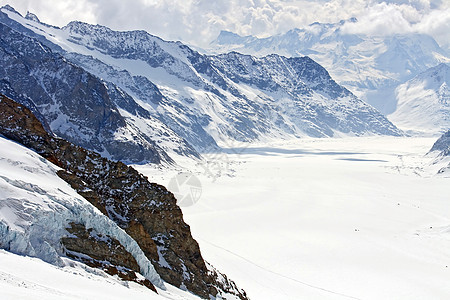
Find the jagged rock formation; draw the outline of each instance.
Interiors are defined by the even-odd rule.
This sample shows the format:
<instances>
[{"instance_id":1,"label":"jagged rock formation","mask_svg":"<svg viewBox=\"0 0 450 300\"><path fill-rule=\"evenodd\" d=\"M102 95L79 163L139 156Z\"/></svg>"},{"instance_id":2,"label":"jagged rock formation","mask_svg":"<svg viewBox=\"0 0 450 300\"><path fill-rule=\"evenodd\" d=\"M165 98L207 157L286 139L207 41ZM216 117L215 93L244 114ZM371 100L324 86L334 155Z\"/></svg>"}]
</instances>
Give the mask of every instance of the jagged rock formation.
<instances>
[{"instance_id":1,"label":"jagged rock formation","mask_svg":"<svg viewBox=\"0 0 450 300\"><path fill-rule=\"evenodd\" d=\"M221 142L250 141L284 137L301 137L305 136L322 137L373 134L400 135L400 131L381 114L335 82L324 68L307 57L291 58L275 55L260 58L234 53L213 56L203 55L180 43L167 42L142 31L118 32L99 25L92 25L80 22L72 22L62 28L55 28L39 22L32 18L23 18L16 12L3 8L0 14L0 21L25 35L38 40L73 63L132 96L127 105L119 106L133 116L132 101L153 117L166 125L198 150L208 149ZM130 117L138 130L142 130L136 117Z\"/></svg>"},{"instance_id":2,"label":"jagged rock formation","mask_svg":"<svg viewBox=\"0 0 450 300\"><path fill-rule=\"evenodd\" d=\"M163 280L179 287L183 286L193 293L206 299L224 293L231 293L242 299L247 299L244 291L238 289L234 283L208 265L203 259L197 242L192 238L189 227L183 220L182 213L173 195L162 186L149 182L145 177L132 168L120 162L113 162L95 153L48 134L35 116L25 107L16 103L2 95L0 103L0 134L34 150L42 156L62 168L57 174L66 181L81 195L126 231L138 244ZM118 249L120 255L103 253L106 246L93 237L92 232L86 231L75 223L69 230L74 236L82 237L83 241L75 242L70 237L62 241L71 251L87 255L95 260L107 256L111 260L124 259L123 265L132 270L136 268L131 258ZM94 247L99 247L101 255L97 257L91 253ZM109 243L115 243L110 238Z\"/></svg>"}]
</instances>

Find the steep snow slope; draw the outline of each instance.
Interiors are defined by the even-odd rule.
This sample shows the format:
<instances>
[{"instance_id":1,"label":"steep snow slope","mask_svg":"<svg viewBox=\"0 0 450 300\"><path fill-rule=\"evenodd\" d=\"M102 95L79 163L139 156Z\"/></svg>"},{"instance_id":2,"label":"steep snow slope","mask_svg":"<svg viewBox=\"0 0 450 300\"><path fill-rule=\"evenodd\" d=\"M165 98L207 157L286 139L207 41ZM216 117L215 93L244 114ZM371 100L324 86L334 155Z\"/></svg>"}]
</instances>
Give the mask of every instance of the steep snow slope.
<instances>
[{"instance_id":1,"label":"steep snow slope","mask_svg":"<svg viewBox=\"0 0 450 300\"><path fill-rule=\"evenodd\" d=\"M187 292L175 288L166 284L167 289L163 290L159 289L157 294L142 286L134 283L126 283L114 277L95 269L90 268L77 262L64 258L66 266L62 267L57 267L44 262L38 259L17 255L0 249L0 287L2 300L14 300L19 299L24 300L47 299L45 300L78 299L90 299L119 300L128 298L139 300L161 300L165 299L180 300L198 300L201 299Z\"/></svg>"},{"instance_id":2,"label":"steep snow slope","mask_svg":"<svg viewBox=\"0 0 450 300\"><path fill-rule=\"evenodd\" d=\"M212 42L210 51L223 53L233 50L249 54L263 56L273 52L293 57L307 55L315 60L325 67L336 81L341 84L385 114L392 113L395 109L395 102L393 98L393 92L396 86L431 67L435 66L442 62L450 62L450 54L448 49L442 49L429 35L413 34L396 35L387 37L371 36L350 33L349 27L358 26L358 21L354 18L349 20L331 24L323 23L314 23L305 28L291 30L285 33L265 38L258 38L251 36L242 37L230 32L222 32L216 40Z\"/></svg>"},{"instance_id":3,"label":"steep snow slope","mask_svg":"<svg viewBox=\"0 0 450 300\"><path fill-rule=\"evenodd\" d=\"M84 225L88 228L92 228L96 231L116 238L136 260L141 268L141 272L153 283L161 288L165 287L159 276L136 242L121 229L117 225L75 192L67 183L57 176L56 172L58 168L34 152L0 136L0 246L5 249L18 254L36 257L53 264L63 266L65 262L60 258L66 255L61 244L61 238L68 235L66 229L71 222Z\"/></svg>"},{"instance_id":4,"label":"steep snow slope","mask_svg":"<svg viewBox=\"0 0 450 300\"><path fill-rule=\"evenodd\" d=\"M262 140L290 136L305 136L326 137L344 135L384 134L397 135L401 132L374 109L334 82L325 69L308 58L288 58L275 55L259 58L233 53L215 56L203 56L180 43L166 42L143 31L116 32L102 26L73 22L60 29L37 22L34 18L25 19L15 12L3 8L3 22L28 34L33 30L35 38L47 38L46 45L57 50L68 59L107 81L112 82L131 95L135 101L154 117L163 122L198 149L214 148L217 142Z\"/></svg>"},{"instance_id":5,"label":"steep snow slope","mask_svg":"<svg viewBox=\"0 0 450 300\"><path fill-rule=\"evenodd\" d=\"M396 110L387 117L392 121L403 130L412 133L439 134L449 129L450 125L450 67L444 63L423 72L407 82L397 87L395 91L397 106Z\"/></svg>"},{"instance_id":6,"label":"steep snow slope","mask_svg":"<svg viewBox=\"0 0 450 300\"><path fill-rule=\"evenodd\" d=\"M24 299L22 300L43 299L51 300L62 299L123 299L130 296L134 299L168 299L138 285L126 285L118 280L99 271L80 265L81 264L65 259L66 267L56 267L37 259L13 254L0 249L0 282L1 296L3 300Z\"/></svg>"}]
</instances>

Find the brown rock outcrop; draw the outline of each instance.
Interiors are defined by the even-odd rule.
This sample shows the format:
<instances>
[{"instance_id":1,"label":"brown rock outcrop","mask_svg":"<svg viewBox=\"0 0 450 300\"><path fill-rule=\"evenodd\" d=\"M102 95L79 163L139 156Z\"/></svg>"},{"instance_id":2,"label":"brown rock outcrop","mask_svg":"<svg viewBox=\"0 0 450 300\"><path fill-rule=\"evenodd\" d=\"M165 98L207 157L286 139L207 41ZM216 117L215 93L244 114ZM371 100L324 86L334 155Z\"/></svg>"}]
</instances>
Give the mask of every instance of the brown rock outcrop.
<instances>
[{"instance_id":1,"label":"brown rock outcrop","mask_svg":"<svg viewBox=\"0 0 450 300\"><path fill-rule=\"evenodd\" d=\"M92 267L101 269L111 275L116 275L123 280L128 281L133 281L146 287L157 293L156 289L150 281L146 279L139 279L136 273L140 272L139 265L133 256L115 239L107 235L95 232L91 229L86 229L85 225L72 223L67 230L71 236L63 237L61 241L65 248L67 256L80 261Z\"/></svg>"}]
</instances>

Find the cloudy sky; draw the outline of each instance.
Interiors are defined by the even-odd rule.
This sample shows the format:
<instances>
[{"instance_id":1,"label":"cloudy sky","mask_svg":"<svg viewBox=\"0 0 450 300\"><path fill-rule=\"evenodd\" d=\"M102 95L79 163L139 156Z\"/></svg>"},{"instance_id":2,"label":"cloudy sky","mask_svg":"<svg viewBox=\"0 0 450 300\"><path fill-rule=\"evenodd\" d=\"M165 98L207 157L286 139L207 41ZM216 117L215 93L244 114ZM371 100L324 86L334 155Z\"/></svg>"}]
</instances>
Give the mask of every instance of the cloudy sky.
<instances>
[{"instance_id":1,"label":"cloudy sky","mask_svg":"<svg viewBox=\"0 0 450 300\"><path fill-rule=\"evenodd\" d=\"M166 39L181 40L196 46L205 47L219 34L220 30L228 30L243 35L254 35L262 37L284 32L293 28L299 28L314 22L335 22L355 16L359 21L357 25L348 27L348 31L358 33L367 33L373 35L387 35L397 33L417 32L430 34L443 46L448 47L450 43L450 0L277 0L107 0L1 0L2 5L7 3L23 14L29 11L35 13L42 21L53 25L62 26L75 19L91 23L105 25L117 30L142 29Z\"/></svg>"}]
</instances>

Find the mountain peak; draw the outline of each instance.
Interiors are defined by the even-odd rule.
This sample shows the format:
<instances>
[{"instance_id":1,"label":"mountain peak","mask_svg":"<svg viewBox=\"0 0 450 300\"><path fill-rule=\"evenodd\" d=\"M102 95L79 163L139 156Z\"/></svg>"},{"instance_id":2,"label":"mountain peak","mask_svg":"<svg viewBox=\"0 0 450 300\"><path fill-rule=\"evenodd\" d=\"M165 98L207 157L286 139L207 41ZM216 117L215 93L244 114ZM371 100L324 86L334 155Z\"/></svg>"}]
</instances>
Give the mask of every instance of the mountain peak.
<instances>
[{"instance_id":1,"label":"mountain peak","mask_svg":"<svg viewBox=\"0 0 450 300\"><path fill-rule=\"evenodd\" d=\"M81 34L86 33L92 31L92 29L97 29L106 32L111 32L111 30L107 27L100 25L95 25L89 24L85 22L79 21L72 21L62 28L64 30L68 30L72 32L80 33Z\"/></svg>"},{"instance_id":2,"label":"mountain peak","mask_svg":"<svg viewBox=\"0 0 450 300\"><path fill-rule=\"evenodd\" d=\"M230 31L222 30L219 34L215 41L212 41L211 44L217 43L220 44L233 44L242 43L248 40L252 40L256 39L255 37L251 36L247 36L245 37L238 34Z\"/></svg>"},{"instance_id":3,"label":"mountain peak","mask_svg":"<svg viewBox=\"0 0 450 300\"><path fill-rule=\"evenodd\" d=\"M308 27L316 26L327 27L335 27L344 25L346 23L354 23L358 22L357 18L355 17L351 17L351 18L344 20L340 20L339 22L335 23L328 23L314 22L308 25Z\"/></svg>"},{"instance_id":4,"label":"mountain peak","mask_svg":"<svg viewBox=\"0 0 450 300\"><path fill-rule=\"evenodd\" d=\"M241 37L241 36L236 33L226 30L221 30L219 34L219 36L225 37L227 36L231 36L236 37L234 36Z\"/></svg>"},{"instance_id":5,"label":"mountain peak","mask_svg":"<svg viewBox=\"0 0 450 300\"><path fill-rule=\"evenodd\" d=\"M1 10L6 10L12 12L21 16L23 16L11 6L7 4L5 5L2 7L1 6Z\"/></svg>"},{"instance_id":6,"label":"mountain peak","mask_svg":"<svg viewBox=\"0 0 450 300\"><path fill-rule=\"evenodd\" d=\"M34 14L28 11L25 17L25 19L26 19L39 23L41 23L38 17Z\"/></svg>"},{"instance_id":7,"label":"mountain peak","mask_svg":"<svg viewBox=\"0 0 450 300\"><path fill-rule=\"evenodd\" d=\"M434 67L430 68L425 71L421 73L414 79L412 79L417 81L417 80L421 81L425 80L434 82L440 86L441 84L445 83L450 86L450 67L445 63L440 63L440 64Z\"/></svg>"}]
</instances>

